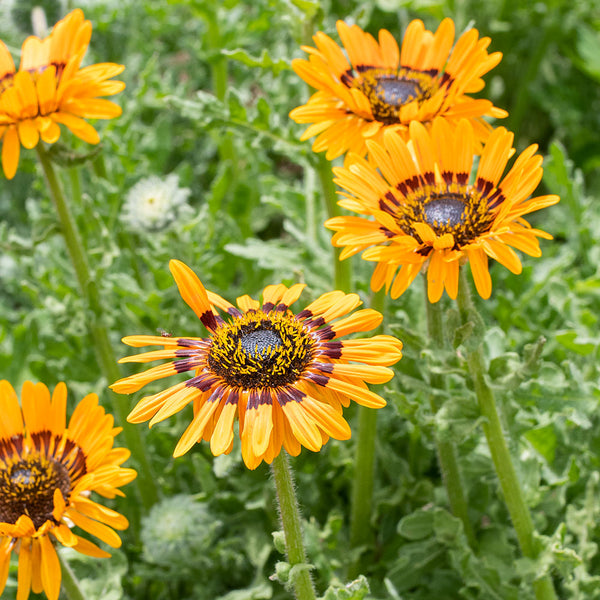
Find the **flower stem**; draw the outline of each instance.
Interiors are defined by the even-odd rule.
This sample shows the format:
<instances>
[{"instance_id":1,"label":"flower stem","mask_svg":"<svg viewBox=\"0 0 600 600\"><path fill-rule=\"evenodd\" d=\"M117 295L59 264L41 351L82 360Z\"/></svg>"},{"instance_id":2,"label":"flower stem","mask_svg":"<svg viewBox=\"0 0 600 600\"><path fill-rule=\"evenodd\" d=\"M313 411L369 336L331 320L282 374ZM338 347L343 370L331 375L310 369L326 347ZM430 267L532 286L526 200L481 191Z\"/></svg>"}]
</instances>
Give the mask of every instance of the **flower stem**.
<instances>
[{"instance_id":1,"label":"flower stem","mask_svg":"<svg viewBox=\"0 0 600 600\"><path fill-rule=\"evenodd\" d=\"M462 521L465 534L471 547L475 547L476 540L471 523L468 516L468 507L464 492L464 487L459 467L455 445L451 442L443 439L436 433L436 442L438 461L452 513ZM434 303L428 302L426 289L425 291L426 301L427 329L433 352L443 351L445 344L443 325L443 317L441 301ZM430 396L431 407L434 414L440 409L440 405L436 397L435 390L445 390L445 383L443 375L430 371L429 381L432 392ZM427 279L423 279L427 289Z\"/></svg>"},{"instance_id":2,"label":"flower stem","mask_svg":"<svg viewBox=\"0 0 600 600\"><path fill-rule=\"evenodd\" d=\"M121 375L103 318L103 311L97 286L92 276L80 234L50 158L41 141L36 148L61 225L61 229L76 275L80 291L85 303L87 324L94 343L94 347L102 372L109 383L116 381ZM116 414L119 425L123 427L126 444L132 453L133 460L137 462L138 472L136 482L143 505L148 508L158 500L158 491L149 462L145 453L142 439L138 429L126 422L129 410L127 398L109 392L112 409Z\"/></svg>"},{"instance_id":3,"label":"flower stem","mask_svg":"<svg viewBox=\"0 0 600 600\"><path fill-rule=\"evenodd\" d=\"M374 481L375 457L375 446L377 434L377 419L378 411L370 408L358 406L359 418L353 480L350 531L350 545L354 548L369 544L372 533L371 523ZM383 313L385 302L385 291L381 290L371 295L371 308ZM360 570L360 563L352 564L347 576L351 579L358 577ZM380 334L383 328L381 327L373 334Z\"/></svg>"},{"instance_id":4,"label":"flower stem","mask_svg":"<svg viewBox=\"0 0 600 600\"><path fill-rule=\"evenodd\" d=\"M60 551L57 551L57 553L61 567L61 583L69 600L86 600L85 596L80 588L79 583L67 560L62 555Z\"/></svg>"},{"instance_id":5,"label":"flower stem","mask_svg":"<svg viewBox=\"0 0 600 600\"><path fill-rule=\"evenodd\" d=\"M296 565L306 565L306 555L302 538L302 532L299 509L294 488L293 476L287 455L283 450L273 460L271 467L275 482L276 489L281 519L284 532L287 558L292 568ZM292 575L292 582L297 600L317 600L312 580L307 569L302 568Z\"/></svg>"},{"instance_id":6,"label":"flower stem","mask_svg":"<svg viewBox=\"0 0 600 600\"><path fill-rule=\"evenodd\" d=\"M317 163L316 169L321 185L324 197L327 214L329 218L339 216L340 212L337 203L337 198L331 168L331 163L321 154L316 157ZM349 293L352 283L351 263L346 260L340 262L339 258L342 248L333 248L335 288Z\"/></svg>"},{"instance_id":7,"label":"flower stem","mask_svg":"<svg viewBox=\"0 0 600 600\"><path fill-rule=\"evenodd\" d=\"M523 555L534 560L540 552L535 540L535 532L531 515L524 499L523 491L511 458L503 431L493 392L485 378L486 371L483 358L482 343L473 348L467 348L467 362L483 419L483 428L504 497ZM461 270L459 290L457 300L462 325L481 322L473 302L470 293L464 267ZM547 574L533 582L536 600L556 600L557 598L551 577Z\"/></svg>"}]
</instances>

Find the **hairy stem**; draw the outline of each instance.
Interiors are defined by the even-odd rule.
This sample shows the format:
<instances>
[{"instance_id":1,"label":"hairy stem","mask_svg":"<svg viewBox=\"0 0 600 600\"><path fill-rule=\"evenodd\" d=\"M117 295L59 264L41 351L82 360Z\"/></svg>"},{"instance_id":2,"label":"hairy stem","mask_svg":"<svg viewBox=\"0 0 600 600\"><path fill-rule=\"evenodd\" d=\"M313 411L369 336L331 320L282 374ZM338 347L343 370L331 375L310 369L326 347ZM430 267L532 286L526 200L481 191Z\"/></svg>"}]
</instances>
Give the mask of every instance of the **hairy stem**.
<instances>
[{"instance_id":1,"label":"hairy stem","mask_svg":"<svg viewBox=\"0 0 600 600\"><path fill-rule=\"evenodd\" d=\"M472 526L468 516L468 507L464 492L464 487L458 461L456 448L452 442L443 439L436 433L436 445L438 461L452 513L462 521L465 534L472 548L476 545L476 541ZM430 303L425 292L425 297L428 334L433 352L444 350L445 344L442 307L440 302ZM444 376L438 373L431 372L429 378L430 386L432 390L430 397L431 408L434 414L441 408L434 390L445 390ZM424 277L425 286L427 289L427 281Z\"/></svg>"},{"instance_id":2,"label":"hairy stem","mask_svg":"<svg viewBox=\"0 0 600 600\"><path fill-rule=\"evenodd\" d=\"M54 202L69 255L74 268L78 284L86 309L86 320L93 342L95 352L102 372L110 384L122 376L112 347L104 320L104 313L97 285L92 276L83 242L68 202L50 159L42 143L35 146L48 184L51 197ZM158 491L151 467L144 450L143 442L139 430L126 421L129 410L129 403L127 397L108 392L112 408L123 431L127 447L131 451L133 460L137 463L138 475L136 482L142 503L147 509L158 500Z\"/></svg>"},{"instance_id":3,"label":"hairy stem","mask_svg":"<svg viewBox=\"0 0 600 600\"><path fill-rule=\"evenodd\" d=\"M535 542L535 530L529 509L525 501L523 491L507 446L493 392L486 380L486 371L483 355L483 347L480 343L476 348L467 350L467 362L483 420L483 428L503 494L517 537L523 555L528 558L535 559L540 551ZM476 323L480 320L470 294L464 266L461 270L461 275L457 300L462 324ZM552 580L548 574L533 582L536 600L557 600Z\"/></svg>"},{"instance_id":4,"label":"hairy stem","mask_svg":"<svg viewBox=\"0 0 600 600\"><path fill-rule=\"evenodd\" d=\"M274 477L279 508L285 539L287 558L291 566L306 564L306 555L303 541L299 509L294 488L293 476L287 455L283 450L274 458L271 468ZM292 575L292 583L296 600L317 600L311 577L307 569L302 568Z\"/></svg>"}]
</instances>

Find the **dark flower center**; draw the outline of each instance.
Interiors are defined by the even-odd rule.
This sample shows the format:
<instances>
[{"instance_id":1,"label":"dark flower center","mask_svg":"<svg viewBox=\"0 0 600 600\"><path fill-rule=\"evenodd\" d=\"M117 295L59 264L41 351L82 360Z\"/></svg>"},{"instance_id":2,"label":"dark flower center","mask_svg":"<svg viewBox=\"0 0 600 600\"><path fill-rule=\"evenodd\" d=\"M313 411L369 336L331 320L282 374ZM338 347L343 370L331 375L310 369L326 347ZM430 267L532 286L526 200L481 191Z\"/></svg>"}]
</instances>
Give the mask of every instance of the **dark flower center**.
<instances>
[{"instance_id":1,"label":"dark flower center","mask_svg":"<svg viewBox=\"0 0 600 600\"><path fill-rule=\"evenodd\" d=\"M209 367L232 387L247 389L268 388L275 388L291 384L298 380L312 359L314 342L308 333L298 321L288 314L253 311L222 327L214 334L208 360Z\"/></svg>"},{"instance_id":2,"label":"dark flower center","mask_svg":"<svg viewBox=\"0 0 600 600\"><path fill-rule=\"evenodd\" d=\"M441 198L435 199L424 204L423 209L425 220L428 224L435 228L444 226L455 227L460 225L464 222L466 205L463 200L454 197L442 196Z\"/></svg>"},{"instance_id":3,"label":"dark flower center","mask_svg":"<svg viewBox=\"0 0 600 600\"><path fill-rule=\"evenodd\" d=\"M48 520L54 521L52 514L54 507L54 492L57 488L61 490L63 497L67 499L72 488L71 481L67 467L54 459L41 455L34 454L25 457L9 465L0 464L0 522L15 524L19 517L24 514L30 517L36 529L40 527Z\"/></svg>"},{"instance_id":4,"label":"dark flower center","mask_svg":"<svg viewBox=\"0 0 600 600\"><path fill-rule=\"evenodd\" d=\"M399 79L392 76L385 76L378 79L374 91L377 96L382 102L395 107L399 107L407 102L420 96L422 91L418 82L408 79Z\"/></svg>"},{"instance_id":5,"label":"dark flower center","mask_svg":"<svg viewBox=\"0 0 600 600\"><path fill-rule=\"evenodd\" d=\"M359 89L367 98L370 104L374 119L387 124L399 123L401 119L401 107L411 102L416 101L420 104L437 91L439 85L432 73L413 70L402 67L398 71L378 68L366 68L361 71L359 76L352 80L351 86Z\"/></svg>"},{"instance_id":6,"label":"dark flower center","mask_svg":"<svg viewBox=\"0 0 600 600\"><path fill-rule=\"evenodd\" d=\"M242 336L240 339L242 349L248 356L259 360L270 353L272 348L278 350L282 347L282 342L281 338L277 332L272 330L265 329L263 330L256 330Z\"/></svg>"},{"instance_id":7,"label":"dark flower center","mask_svg":"<svg viewBox=\"0 0 600 600\"><path fill-rule=\"evenodd\" d=\"M449 191L446 184L429 185L411 190L405 183L402 188L407 191L401 197L394 198L393 203L388 197L379 204L382 209L392 215L404 233L413 237L421 243L421 239L414 227L414 223L427 223L438 237L450 233L454 239L454 248L459 248L470 243L478 237L488 231L494 221L497 212L489 209L487 200L475 189L463 184L453 184L456 191Z\"/></svg>"}]
</instances>

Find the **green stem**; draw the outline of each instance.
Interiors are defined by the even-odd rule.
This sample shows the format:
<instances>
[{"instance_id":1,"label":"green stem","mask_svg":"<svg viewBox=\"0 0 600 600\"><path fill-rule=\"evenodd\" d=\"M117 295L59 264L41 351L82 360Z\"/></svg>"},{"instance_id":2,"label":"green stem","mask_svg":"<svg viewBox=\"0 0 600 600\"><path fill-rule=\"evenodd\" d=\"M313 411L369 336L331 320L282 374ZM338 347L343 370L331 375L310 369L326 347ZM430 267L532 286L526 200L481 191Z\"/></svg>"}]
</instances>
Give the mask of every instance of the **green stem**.
<instances>
[{"instance_id":1,"label":"green stem","mask_svg":"<svg viewBox=\"0 0 600 600\"><path fill-rule=\"evenodd\" d=\"M331 163L321 154L317 156L317 165L316 169L321 185L324 197L328 218L339 216L340 212L337 203L337 198L331 168ZM340 261L339 258L342 248L333 248L334 260L334 266L335 288L347 292L351 290L352 280L351 264L348 260Z\"/></svg>"},{"instance_id":2,"label":"green stem","mask_svg":"<svg viewBox=\"0 0 600 600\"><path fill-rule=\"evenodd\" d=\"M61 225L61 229L76 275L80 291L84 300L86 309L86 319L94 344L94 348L102 371L108 382L111 383L122 377L111 345L107 329L103 321L103 312L98 289L90 271L84 247L75 221L49 156L42 143L39 143L36 148ZM143 506L150 508L158 499L158 491L149 462L145 453L142 439L138 429L127 423L126 419L129 412L129 403L126 397L109 392L112 409L116 414L119 425L123 427L126 444L132 453L133 460L137 462L138 474L136 482Z\"/></svg>"},{"instance_id":3,"label":"green stem","mask_svg":"<svg viewBox=\"0 0 600 600\"><path fill-rule=\"evenodd\" d=\"M209 8L202 12L207 24L207 34L206 39L208 48L215 53L210 63L212 86L213 91L215 95L221 102L225 102L228 84L228 62L224 54L220 54L220 50L224 47L224 42L221 36L219 14L218 16L219 4L215 4L214 11ZM222 160L227 160L231 161L231 179L235 180L236 169L235 168L235 149L232 138L230 133L220 133L219 153Z\"/></svg>"},{"instance_id":4,"label":"green stem","mask_svg":"<svg viewBox=\"0 0 600 600\"><path fill-rule=\"evenodd\" d=\"M299 509L294 488L294 481L287 454L283 451L274 458L271 468L274 477L279 508L285 539L287 558L291 566L306 564L306 555L302 538L302 532ZM297 600L315 600L316 596L312 580L307 568L302 568L292 575L292 583Z\"/></svg>"},{"instance_id":5,"label":"green stem","mask_svg":"<svg viewBox=\"0 0 600 600\"><path fill-rule=\"evenodd\" d=\"M86 600L85 596L80 588L79 583L68 562L62 555L60 551L57 551L57 553L61 567L61 583L69 600Z\"/></svg>"},{"instance_id":6,"label":"green stem","mask_svg":"<svg viewBox=\"0 0 600 600\"><path fill-rule=\"evenodd\" d=\"M452 513L462 521L465 534L471 547L475 547L476 540L471 523L468 516L468 507L464 492L464 487L459 467L455 445L451 442L443 439L436 433L436 443L438 460ZM426 297L427 330L433 352L443 351L445 346L443 316L441 301L432 304ZM431 370L429 380L431 389L430 402L434 415L441 407L434 390L445 390L445 381L444 376ZM425 287L425 294L427 297L427 281L424 277Z\"/></svg>"},{"instance_id":7,"label":"green stem","mask_svg":"<svg viewBox=\"0 0 600 600\"><path fill-rule=\"evenodd\" d=\"M367 407L359 406L359 418L352 493L350 531L350 543L353 548L368 545L372 537L371 519L373 511L373 499L375 460L375 449L377 433L377 419L378 411ZM385 304L385 293L383 289L371 296L371 308L383 313ZM361 567L360 559L349 567L348 578L353 579L359 575ZM374 334L380 334L383 328L381 326Z\"/></svg>"},{"instance_id":8,"label":"green stem","mask_svg":"<svg viewBox=\"0 0 600 600\"><path fill-rule=\"evenodd\" d=\"M524 499L522 488L511 458L503 431L493 392L486 380L486 371L483 356L483 347L481 343L473 349L467 349L467 363L473 382L483 421L483 428L503 494L517 537L523 555L533 560L540 554L535 539L535 531L530 513ZM462 324L481 322L473 302L470 293L464 267L461 270L458 296L457 301ZM550 575L546 575L533 582L536 600L556 600L557 598Z\"/></svg>"}]
</instances>

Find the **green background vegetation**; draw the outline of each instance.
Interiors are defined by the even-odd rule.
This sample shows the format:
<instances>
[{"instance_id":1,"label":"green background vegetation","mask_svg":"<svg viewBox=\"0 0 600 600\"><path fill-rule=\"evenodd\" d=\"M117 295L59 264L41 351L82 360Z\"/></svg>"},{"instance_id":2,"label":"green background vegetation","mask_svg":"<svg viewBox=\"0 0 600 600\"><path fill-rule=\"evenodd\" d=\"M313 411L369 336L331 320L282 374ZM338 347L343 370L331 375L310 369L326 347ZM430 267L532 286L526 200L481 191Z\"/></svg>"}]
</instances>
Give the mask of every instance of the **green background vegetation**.
<instances>
[{"instance_id":1,"label":"green background vegetation","mask_svg":"<svg viewBox=\"0 0 600 600\"><path fill-rule=\"evenodd\" d=\"M493 298L477 303L489 328L485 336L490 382L496 391L525 493L545 550L537 562L521 559L479 424L474 392L464 384L465 365L460 353L431 353L424 335L424 294L418 280L403 297L386 303L386 328L405 342L405 355L384 393L389 405L380 411L371 544L349 550L349 500L353 476L354 442L330 441L318 455L305 450L293 462L317 589L328 598L362 599L367 592L363 579L346 589L342 586L360 572L369 580L369 598L398 600L469 599L528 600L534 576L550 568L561 599L600 599L599 517L600 467L599 401L600 221L600 7L597 0L525 2L515 0L465 1L246 0L87 1L81 6L95 27L86 63L111 61L125 64L126 90L116 97L124 116L98 125L102 140L99 152L63 133L64 188L71 190L71 169L79 169L83 191L75 210L107 313L105 317L118 357L128 353L121 336L164 329L177 335L203 335L201 324L179 296L168 269L169 258L178 258L196 270L206 287L232 300L242 293L258 294L268 283L308 283L301 304L332 288L333 262L314 154L298 139L304 128L290 121L287 112L307 99L310 91L288 66L319 28L335 37L335 20L352 20L373 33L387 27L399 40L409 20L418 16L432 30L448 15L461 31L471 24L493 39L489 50L504 52L503 62L488 75L482 95L511 113L501 124L514 131L518 151L535 141L545 156L544 179L537 193L559 193L562 203L533 216L532 223L556 237L542 242L543 258L523 257L524 271L518 276L492 264ZM229 456L213 458L206 443L176 461L170 455L191 414L189 408L149 431L140 426L164 502L145 512L132 483L114 506L134 523L111 559L97 560L66 553L90 598L237 600L284 599L291 595L273 575L282 556L270 535L279 529L272 482L265 464L251 472L244 468L237 445ZM70 406L93 390L107 402L107 383L99 372L76 282L34 152L23 151L16 179L0 183L0 375L19 389L23 381L68 382ZM160 232L132 233L118 218L127 191L144 176L174 173L190 190L193 215ZM457 443L478 547L470 550L457 520L450 516L432 442L436 433ZM29 27L21 0L18 12L3 2L0 36L16 55ZM433 416L428 401L430 372L442 373L448 384L443 408ZM354 287L368 304L372 265L353 257ZM16 566L11 572L5 597L15 597ZM355 431L355 406L346 413ZM141 369L127 364L126 374Z\"/></svg>"}]
</instances>

